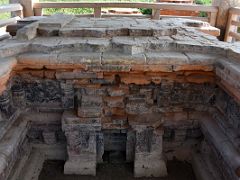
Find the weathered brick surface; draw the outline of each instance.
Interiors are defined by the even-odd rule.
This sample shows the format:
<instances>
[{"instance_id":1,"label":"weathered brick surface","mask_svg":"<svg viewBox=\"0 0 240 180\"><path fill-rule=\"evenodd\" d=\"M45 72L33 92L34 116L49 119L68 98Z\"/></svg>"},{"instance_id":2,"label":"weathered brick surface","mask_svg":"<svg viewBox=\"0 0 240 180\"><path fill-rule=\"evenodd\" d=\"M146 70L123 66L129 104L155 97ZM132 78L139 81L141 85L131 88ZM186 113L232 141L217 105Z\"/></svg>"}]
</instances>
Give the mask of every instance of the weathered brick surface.
<instances>
[{"instance_id":1,"label":"weathered brick surface","mask_svg":"<svg viewBox=\"0 0 240 180\"><path fill-rule=\"evenodd\" d=\"M17 111L26 109L33 110L41 114L45 112L56 112L60 114L64 111L63 116L59 115L54 117L49 114L40 118L33 117L29 114L27 120L34 122L27 136L31 142L51 144L60 143L67 143L68 160L65 165L64 173L78 173L96 175L96 162L102 162L102 158L105 148L109 150L126 147L127 161L135 161L134 165L135 176L166 176L166 169L163 154L169 158L176 157L189 160L189 154L205 135L200 128L200 124L205 114L211 113L215 119L220 122L222 130L234 146L239 148L238 133L240 126L240 103L239 80L240 76L239 51L236 45L220 42L214 38L192 29L187 29L188 20L177 20L172 19L159 21L140 19L119 18L107 19L78 18L71 16L66 16L62 21L59 15L25 27L19 32L17 38L0 43L0 122L4 124L10 121L12 117ZM222 167L223 173L231 168L226 164L216 161ZM116 139L123 134L123 139ZM108 137L106 131L112 132ZM23 42L19 39L30 39ZM50 122L40 122L46 119ZM215 149L217 154L220 149Z\"/></svg>"}]
</instances>

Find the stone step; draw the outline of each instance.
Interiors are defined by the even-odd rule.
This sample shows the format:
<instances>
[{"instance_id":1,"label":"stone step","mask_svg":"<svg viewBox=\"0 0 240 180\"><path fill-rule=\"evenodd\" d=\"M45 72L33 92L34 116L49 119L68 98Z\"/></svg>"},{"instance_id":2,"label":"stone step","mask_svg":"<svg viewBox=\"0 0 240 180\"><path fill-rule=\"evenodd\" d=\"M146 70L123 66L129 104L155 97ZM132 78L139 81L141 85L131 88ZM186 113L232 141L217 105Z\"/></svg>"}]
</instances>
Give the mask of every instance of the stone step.
<instances>
[{"instance_id":1,"label":"stone step","mask_svg":"<svg viewBox=\"0 0 240 180\"><path fill-rule=\"evenodd\" d=\"M0 180L4 180L8 177L11 170L18 159L19 158L19 154L23 151L22 146L24 142L28 129L28 122L20 118L18 118L13 124L11 127L0 140Z\"/></svg>"},{"instance_id":2,"label":"stone step","mask_svg":"<svg viewBox=\"0 0 240 180\"><path fill-rule=\"evenodd\" d=\"M38 150L34 148L33 149L30 155L28 160L27 160L26 164L22 170L20 174L16 180L38 180L38 177L42 169L44 161L45 161L45 155Z\"/></svg>"},{"instance_id":3,"label":"stone step","mask_svg":"<svg viewBox=\"0 0 240 180\"><path fill-rule=\"evenodd\" d=\"M24 147L25 151L24 150L23 154L20 159L16 162L13 168L14 172L13 170L12 172L8 178L8 180L15 180L19 179L20 175L21 174L23 169L26 165L29 159L31 153L32 147L30 146L29 145L27 142L25 146L27 146L26 149Z\"/></svg>"},{"instance_id":4,"label":"stone step","mask_svg":"<svg viewBox=\"0 0 240 180\"><path fill-rule=\"evenodd\" d=\"M67 148L65 144L51 144L51 145L39 143L35 144L33 143L32 145L34 149L36 149L43 154L44 154L45 158L45 159L50 160L66 160L67 154Z\"/></svg>"},{"instance_id":5,"label":"stone step","mask_svg":"<svg viewBox=\"0 0 240 180\"><path fill-rule=\"evenodd\" d=\"M216 169L211 166L208 165L211 164L205 161L209 159L207 159L204 157L203 157L204 155L200 153L194 153L193 156L192 164L195 175L197 179L198 180L221 180L221 179L218 174Z\"/></svg>"},{"instance_id":6,"label":"stone step","mask_svg":"<svg viewBox=\"0 0 240 180\"><path fill-rule=\"evenodd\" d=\"M26 180L30 179L33 180L37 180L42 168L43 164L46 159L55 160L66 160L66 149L65 145L61 144L48 145L44 144L27 144L26 152L21 157L17 163L15 164L13 174L12 173L8 179L9 180Z\"/></svg>"},{"instance_id":7,"label":"stone step","mask_svg":"<svg viewBox=\"0 0 240 180\"><path fill-rule=\"evenodd\" d=\"M233 179L231 180L238 180L240 176L240 154L239 152L234 146L229 139L224 133L215 120L210 117L205 117L201 122L201 128L204 135L208 142L210 142L214 147L217 152L221 157L222 159L229 168L231 172L229 172L231 175Z\"/></svg>"},{"instance_id":8,"label":"stone step","mask_svg":"<svg viewBox=\"0 0 240 180\"><path fill-rule=\"evenodd\" d=\"M12 126L16 120L19 115L20 111L18 109L12 116L12 117L7 120L1 121L0 122L0 140L1 140Z\"/></svg>"},{"instance_id":9,"label":"stone step","mask_svg":"<svg viewBox=\"0 0 240 180\"><path fill-rule=\"evenodd\" d=\"M232 125L229 124L229 122L224 115L223 115L219 112L214 114L213 113L213 117L216 121L216 122L224 133L229 139L235 147L237 150L240 146L240 133L238 129Z\"/></svg>"}]
</instances>

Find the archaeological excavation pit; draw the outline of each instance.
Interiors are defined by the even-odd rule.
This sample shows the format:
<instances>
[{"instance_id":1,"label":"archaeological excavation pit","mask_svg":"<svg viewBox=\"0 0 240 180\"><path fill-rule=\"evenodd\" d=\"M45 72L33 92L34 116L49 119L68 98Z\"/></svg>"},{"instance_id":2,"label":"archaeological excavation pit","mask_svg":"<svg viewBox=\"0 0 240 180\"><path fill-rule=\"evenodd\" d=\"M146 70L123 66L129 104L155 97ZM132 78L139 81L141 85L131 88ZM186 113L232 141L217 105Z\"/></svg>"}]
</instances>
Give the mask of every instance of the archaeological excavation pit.
<instances>
[{"instance_id":1,"label":"archaeological excavation pit","mask_svg":"<svg viewBox=\"0 0 240 180\"><path fill-rule=\"evenodd\" d=\"M46 171L46 162L61 164L61 173L67 176L97 176L99 167L122 163L131 164L129 173L132 177L157 178L168 179L172 174L171 163L178 162L180 168L186 166L192 178L199 180L238 180L240 176L239 132L240 124L240 66L239 62L240 50L236 45L218 41L215 37L199 31L199 26L207 26L207 23L195 22L193 27L191 20L177 19L156 20L124 18L111 18L105 19L81 18L69 15L54 15L29 24L18 30L15 38L9 40L1 41L0 52L1 59L0 64L0 180L16 180L41 179Z\"/></svg>"}]
</instances>

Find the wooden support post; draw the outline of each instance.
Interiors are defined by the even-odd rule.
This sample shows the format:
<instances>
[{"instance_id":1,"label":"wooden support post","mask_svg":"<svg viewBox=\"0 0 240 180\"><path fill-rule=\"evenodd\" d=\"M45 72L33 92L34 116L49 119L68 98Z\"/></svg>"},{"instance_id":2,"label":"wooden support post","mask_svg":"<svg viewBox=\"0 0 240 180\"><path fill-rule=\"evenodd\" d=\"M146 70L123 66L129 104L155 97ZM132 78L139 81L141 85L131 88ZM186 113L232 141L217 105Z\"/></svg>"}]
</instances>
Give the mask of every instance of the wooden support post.
<instances>
[{"instance_id":1,"label":"wooden support post","mask_svg":"<svg viewBox=\"0 0 240 180\"><path fill-rule=\"evenodd\" d=\"M219 7L219 11L217 17L216 23L216 27L220 29L221 30L221 34L219 38L221 40L223 40L226 29L228 17L228 12L231 7L235 7L240 6L240 1L238 0L213 0L212 5L217 6Z\"/></svg>"},{"instance_id":2,"label":"wooden support post","mask_svg":"<svg viewBox=\"0 0 240 180\"><path fill-rule=\"evenodd\" d=\"M97 18L101 18L101 7L95 7L94 10L94 17Z\"/></svg>"},{"instance_id":3,"label":"wooden support post","mask_svg":"<svg viewBox=\"0 0 240 180\"><path fill-rule=\"evenodd\" d=\"M159 20L160 18L160 9L152 9L152 19Z\"/></svg>"},{"instance_id":4,"label":"wooden support post","mask_svg":"<svg viewBox=\"0 0 240 180\"><path fill-rule=\"evenodd\" d=\"M34 16L42 16L42 8L35 8L34 11Z\"/></svg>"},{"instance_id":5,"label":"wooden support post","mask_svg":"<svg viewBox=\"0 0 240 180\"><path fill-rule=\"evenodd\" d=\"M39 2L39 0L11 0L8 2L13 3L20 3L23 7L23 16L26 17L30 16L34 16L33 5L35 2Z\"/></svg>"},{"instance_id":6,"label":"wooden support post","mask_svg":"<svg viewBox=\"0 0 240 180\"><path fill-rule=\"evenodd\" d=\"M232 21L236 21L238 16L233 14L233 13L230 12L228 18L227 27L226 25L226 30L225 34L224 41L228 42L232 42L232 38L233 40L232 36L230 36L231 31L232 32L236 32L235 31L237 27L232 25Z\"/></svg>"},{"instance_id":7,"label":"wooden support post","mask_svg":"<svg viewBox=\"0 0 240 180\"><path fill-rule=\"evenodd\" d=\"M217 13L215 12L209 13L210 15L210 21L209 19L210 25L215 27L217 18Z\"/></svg>"}]
</instances>

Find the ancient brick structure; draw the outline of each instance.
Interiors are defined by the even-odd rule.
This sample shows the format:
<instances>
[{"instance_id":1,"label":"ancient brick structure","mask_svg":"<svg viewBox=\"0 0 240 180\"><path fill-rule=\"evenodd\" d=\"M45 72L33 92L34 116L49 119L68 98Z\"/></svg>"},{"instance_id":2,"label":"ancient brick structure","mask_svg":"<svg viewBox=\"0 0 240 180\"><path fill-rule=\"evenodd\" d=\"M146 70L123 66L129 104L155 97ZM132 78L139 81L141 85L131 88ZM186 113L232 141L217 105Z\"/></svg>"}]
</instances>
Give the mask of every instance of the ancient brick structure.
<instances>
[{"instance_id":1,"label":"ancient brick structure","mask_svg":"<svg viewBox=\"0 0 240 180\"><path fill-rule=\"evenodd\" d=\"M156 20L121 18L103 19L79 18L72 16L56 15L28 25L18 31L16 38L1 42L0 51L0 125L0 179L36 179L40 169L45 159L65 159L64 173L69 174L96 175L96 164L103 162L103 156L106 151L124 151L126 155L126 161L134 163L134 177L159 177L167 175L166 161L174 157L191 162L198 177L203 179L236 180L240 178L239 130L240 126L240 66L239 62L240 52L237 45L220 42L213 37L198 31L198 27L206 25L199 22L195 23L189 20Z\"/></svg>"}]
</instances>

